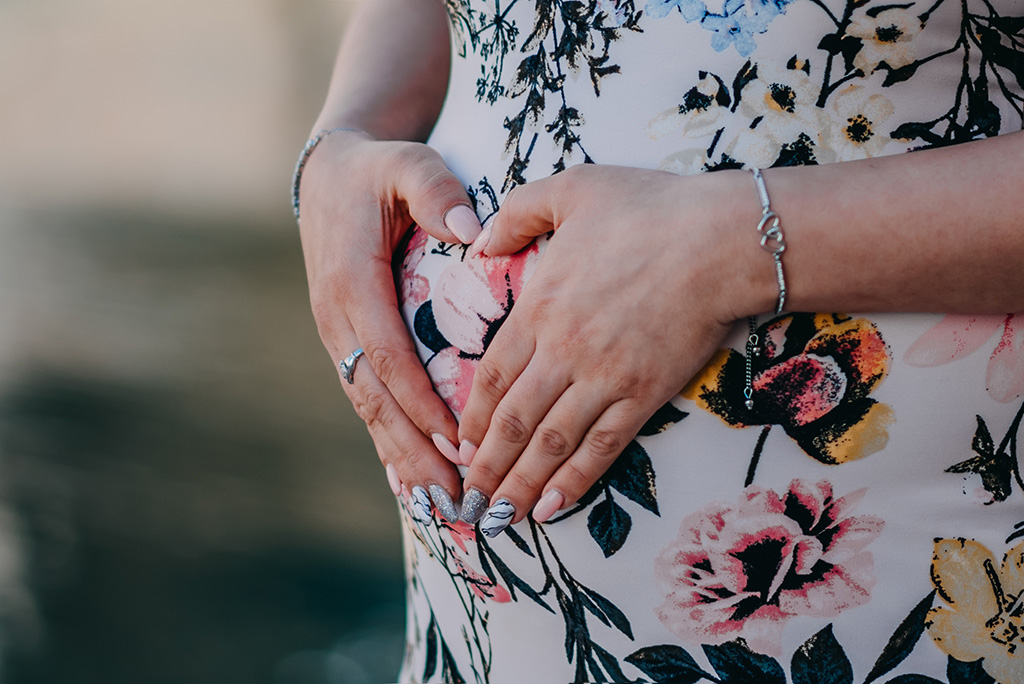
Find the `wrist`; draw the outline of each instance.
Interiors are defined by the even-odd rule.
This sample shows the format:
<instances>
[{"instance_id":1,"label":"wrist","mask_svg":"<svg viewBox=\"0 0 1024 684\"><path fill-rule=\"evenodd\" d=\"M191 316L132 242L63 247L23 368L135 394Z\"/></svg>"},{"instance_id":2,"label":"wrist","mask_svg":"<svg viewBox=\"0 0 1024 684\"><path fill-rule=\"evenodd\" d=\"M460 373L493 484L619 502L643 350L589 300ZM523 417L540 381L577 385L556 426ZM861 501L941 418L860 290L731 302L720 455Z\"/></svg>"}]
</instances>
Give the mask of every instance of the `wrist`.
<instances>
[{"instance_id":1,"label":"wrist","mask_svg":"<svg viewBox=\"0 0 1024 684\"><path fill-rule=\"evenodd\" d=\"M724 324L769 311L774 312L777 307L779 290L774 261L771 254L760 247L761 236L757 229L763 215L756 185L748 170L724 170L693 177L696 182L694 189L713 210L713 214L706 223L710 233L711 244L705 253L709 255L710 278L715 290L709 294L720 300L718 310L724 312L720 321Z\"/></svg>"}]
</instances>

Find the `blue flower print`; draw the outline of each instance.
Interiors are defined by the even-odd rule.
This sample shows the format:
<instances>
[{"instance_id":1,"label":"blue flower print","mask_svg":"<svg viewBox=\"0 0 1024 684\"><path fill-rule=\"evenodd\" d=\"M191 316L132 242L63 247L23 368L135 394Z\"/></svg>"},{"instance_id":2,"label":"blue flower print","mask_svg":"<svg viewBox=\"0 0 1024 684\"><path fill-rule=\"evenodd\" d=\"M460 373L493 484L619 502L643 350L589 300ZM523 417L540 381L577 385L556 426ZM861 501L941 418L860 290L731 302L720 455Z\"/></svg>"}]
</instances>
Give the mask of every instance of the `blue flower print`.
<instances>
[{"instance_id":1,"label":"blue flower print","mask_svg":"<svg viewBox=\"0 0 1024 684\"><path fill-rule=\"evenodd\" d=\"M743 56L748 56L755 50L756 44L753 39L753 34L763 32L762 21L757 15L750 17L744 12L736 12L722 15L710 14L703 19L702 26L714 33L710 44L714 50L720 52L728 48L731 44L735 44L738 53Z\"/></svg>"},{"instance_id":2,"label":"blue flower print","mask_svg":"<svg viewBox=\"0 0 1024 684\"><path fill-rule=\"evenodd\" d=\"M678 9L687 22L692 22L700 20L706 15L706 8L703 0L649 0L646 9L647 14L652 18L659 19L666 17L673 9Z\"/></svg>"},{"instance_id":3,"label":"blue flower print","mask_svg":"<svg viewBox=\"0 0 1024 684\"><path fill-rule=\"evenodd\" d=\"M713 33L711 45L713 49L720 52L725 50L731 45L735 45L737 52L744 57L750 55L756 47L753 35L766 32L769 24L776 17L785 13L785 7L793 0L726 0L721 14L709 12L703 0L649 0L645 10L651 18L660 19L669 15L674 9L678 9L680 13L687 22L699 21L703 28Z\"/></svg>"}]
</instances>

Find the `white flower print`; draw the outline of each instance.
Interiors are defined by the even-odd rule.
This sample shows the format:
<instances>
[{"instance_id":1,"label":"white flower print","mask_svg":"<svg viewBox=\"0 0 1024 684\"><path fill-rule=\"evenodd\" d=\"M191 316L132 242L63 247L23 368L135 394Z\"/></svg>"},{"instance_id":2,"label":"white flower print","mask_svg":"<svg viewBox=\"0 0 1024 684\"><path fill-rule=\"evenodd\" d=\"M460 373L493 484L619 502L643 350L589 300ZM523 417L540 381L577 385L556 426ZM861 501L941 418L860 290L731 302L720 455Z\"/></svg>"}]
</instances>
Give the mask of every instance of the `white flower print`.
<instances>
[{"instance_id":1,"label":"white flower print","mask_svg":"<svg viewBox=\"0 0 1024 684\"><path fill-rule=\"evenodd\" d=\"M848 160L865 158L880 155L891 139L888 135L880 132L879 126L894 114L894 107L891 101L883 95L877 94L868 95L868 91L862 86L850 85L839 92L833 100L832 107L834 114L828 138L828 146L839 158Z\"/></svg>"},{"instance_id":2,"label":"white flower print","mask_svg":"<svg viewBox=\"0 0 1024 684\"><path fill-rule=\"evenodd\" d=\"M718 126L719 118L729 111L719 103L724 85L706 72L695 86L685 93L679 105L660 114L649 122L646 129L647 134L653 139L676 135L691 138L712 134Z\"/></svg>"},{"instance_id":3,"label":"white flower print","mask_svg":"<svg viewBox=\"0 0 1024 684\"><path fill-rule=\"evenodd\" d=\"M920 20L904 7L892 7L876 13L869 13L869 8L861 8L856 11L847 30L848 35L862 39L863 45L854 59L854 66L862 71L865 75L874 72L882 62L893 70L910 64L915 58L914 39L922 28Z\"/></svg>"}]
</instances>

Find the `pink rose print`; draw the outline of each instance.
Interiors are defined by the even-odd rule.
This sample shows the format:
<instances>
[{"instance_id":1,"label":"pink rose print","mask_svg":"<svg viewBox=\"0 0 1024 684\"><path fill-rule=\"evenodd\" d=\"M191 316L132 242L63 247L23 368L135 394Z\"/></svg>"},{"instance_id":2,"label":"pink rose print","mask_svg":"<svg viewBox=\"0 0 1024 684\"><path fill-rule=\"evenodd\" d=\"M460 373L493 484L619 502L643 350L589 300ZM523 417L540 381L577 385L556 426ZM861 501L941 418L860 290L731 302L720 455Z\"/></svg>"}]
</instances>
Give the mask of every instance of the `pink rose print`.
<instances>
[{"instance_id":1,"label":"pink rose print","mask_svg":"<svg viewBox=\"0 0 1024 684\"><path fill-rule=\"evenodd\" d=\"M713 504L683 519L678 537L655 559L655 577L668 595L657 613L664 626L687 644L719 644L742 636L755 651L777 656L781 649L781 634L787 620L793 616L830 617L867 602L874 583L872 553L863 549L880 535L884 522L875 516L848 516L864 494L864 489L834 500L831 486L826 480L813 484L795 479L783 495L754 485L746 488L735 505Z\"/></svg>"},{"instance_id":2,"label":"pink rose print","mask_svg":"<svg viewBox=\"0 0 1024 684\"><path fill-rule=\"evenodd\" d=\"M514 255L466 259L459 253L451 253L448 265L431 282L417 272L430 244L425 234L418 230L411 240L405 254L400 275L401 305L405 319L417 338L432 354L423 361L438 393L458 418L467 401L476 364L511 310L513 304L538 263L540 251L536 243Z\"/></svg>"},{"instance_id":3,"label":"pink rose print","mask_svg":"<svg viewBox=\"0 0 1024 684\"><path fill-rule=\"evenodd\" d=\"M912 344L904 356L904 361L911 366L930 367L949 363L970 355L992 339L1001 328L1002 332L988 362L986 377L987 391L992 398L1003 403L1009 402L1024 394L1024 318L1020 313L994 316L947 315Z\"/></svg>"}]
</instances>

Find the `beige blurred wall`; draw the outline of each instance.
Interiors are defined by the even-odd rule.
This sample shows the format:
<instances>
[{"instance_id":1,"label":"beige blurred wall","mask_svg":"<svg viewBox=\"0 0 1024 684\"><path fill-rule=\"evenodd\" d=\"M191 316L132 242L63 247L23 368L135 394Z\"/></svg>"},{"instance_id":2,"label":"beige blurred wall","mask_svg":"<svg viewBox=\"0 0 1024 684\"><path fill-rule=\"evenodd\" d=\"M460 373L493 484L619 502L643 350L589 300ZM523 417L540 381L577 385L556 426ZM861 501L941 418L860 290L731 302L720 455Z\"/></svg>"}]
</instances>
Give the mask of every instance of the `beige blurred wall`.
<instances>
[{"instance_id":1,"label":"beige blurred wall","mask_svg":"<svg viewBox=\"0 0 1024 684\"><path fill-rule=\"evenodd\" d=\"M180 3L151 0L0 0L0 202L17 205L108 205L146 207L181 212L282 212L286 206L292 164L319 107L344 21L359 0L186 0Z\"/></svg>"}]
</instances>

